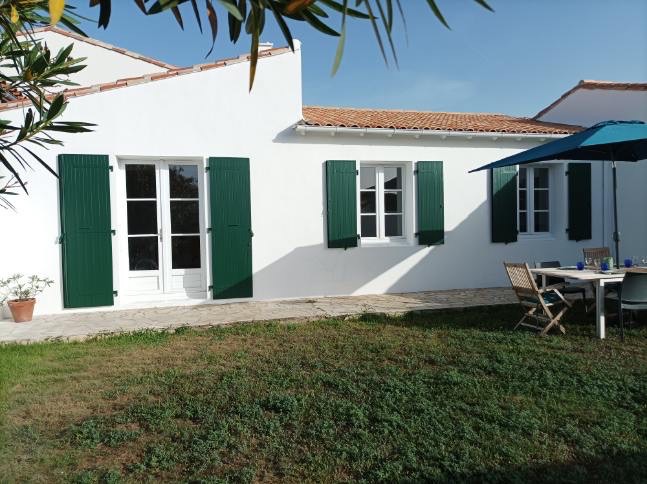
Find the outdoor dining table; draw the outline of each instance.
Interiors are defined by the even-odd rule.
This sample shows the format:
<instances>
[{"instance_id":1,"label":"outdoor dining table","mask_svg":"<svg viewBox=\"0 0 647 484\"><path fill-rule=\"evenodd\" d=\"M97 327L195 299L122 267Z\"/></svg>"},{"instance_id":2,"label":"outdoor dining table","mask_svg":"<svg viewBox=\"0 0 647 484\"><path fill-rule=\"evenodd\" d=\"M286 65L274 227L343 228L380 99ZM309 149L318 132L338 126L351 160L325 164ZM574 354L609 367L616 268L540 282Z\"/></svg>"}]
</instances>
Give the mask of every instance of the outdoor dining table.
<instances>
[{"instance_id":1,"label":"outdoor dining table","mask_svg":"<svg viewBox=\"0 0 647 484\"><path fill-rule=\"evenodd\" d=\"M580 282L586 282L591 283L595 286L596 328L596 336L601 339L606 338L605 321L605 286L609 284L618 283L622 282L627 271L632 269L628 269L621 268L603 272L596 269L587 268L580 270L574 267L564 267L562 268L531 268L532 273L542 276L542 286L545 287L547 277L553 277L574 280ZM634 269L632 270L641 271L641 269Z\"/></svg>"}]
</instances>

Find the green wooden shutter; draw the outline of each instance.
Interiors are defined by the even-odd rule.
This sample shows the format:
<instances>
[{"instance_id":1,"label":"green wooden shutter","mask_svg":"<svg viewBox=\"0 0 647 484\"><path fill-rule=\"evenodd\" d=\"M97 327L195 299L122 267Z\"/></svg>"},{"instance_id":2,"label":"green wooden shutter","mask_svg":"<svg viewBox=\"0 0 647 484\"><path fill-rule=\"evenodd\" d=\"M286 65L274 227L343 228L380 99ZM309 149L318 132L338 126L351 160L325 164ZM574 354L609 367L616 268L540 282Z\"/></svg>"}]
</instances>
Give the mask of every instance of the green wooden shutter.
<instances>
[{"instance_id":1,"label":"green wooden shutter","mask_svg":"<svg viewBox=\"0 0 647 484\"><path fill-rule=\"evenodd\" d=\"M444 202L443 179L443 161L419 161L417 165L417 206L418 240L418 245L439 245L444 243Z\"/></svg>"},{"instance_id":2,"label":"green wooden shutter","mask_svg":"<svg viewBox=\"0 0 647 484\"><path fill-rule=\"evenodd\" d=\"M517 166L509 166L493 169L491 173L491 239L493 243L508 243L517 241L518 228L517 227Z\"/></svg>"},{"instance_id":3,"label":"green wooden shutter","mask_svg":"<svg viewBox=\"0 0 647 484\"><path fill-rule=\"evenodd\" d=\"M213 295L214 299L244 298L253 296L252 257L252 243L249 158L230 158L212 157L208 159L210 191L211 233L211 250Z\"/></svg>"},{"instance_id":4,"label":"green wooden shutter","mask_svg":"<svg viewBox=\"0 0 647 484\"><path fill-rule=\"evenodd\" d=\"M114 305L113 292L112 242L109 179L109 159L107 155L81 155L71 154L58 156L59 174L60 204L64 307L70 308Z\"/></svg>"},{"instance_id":5,"label":"green wooden shutter","mask_svg":"<svg viewBox=\"0 0 647 484\"><path fill-rule=\"evenodd\" d=\"M568 163L568 238L575 241L591 239L592 235L591 222L591 163Z\"/></svg>"},{"instance_id":6,"label":"green wooden shutter","mask_svg":"<svg viewBox=\"0 0 647 484\"><path fill-rule=\"evenodd\" d=\"M356 162L351 160L327 160L326 165L327 205L327 235L329 248L348 248L357 246L357 212L356 185L357 181Z\"/></svg>"}]
</instances>

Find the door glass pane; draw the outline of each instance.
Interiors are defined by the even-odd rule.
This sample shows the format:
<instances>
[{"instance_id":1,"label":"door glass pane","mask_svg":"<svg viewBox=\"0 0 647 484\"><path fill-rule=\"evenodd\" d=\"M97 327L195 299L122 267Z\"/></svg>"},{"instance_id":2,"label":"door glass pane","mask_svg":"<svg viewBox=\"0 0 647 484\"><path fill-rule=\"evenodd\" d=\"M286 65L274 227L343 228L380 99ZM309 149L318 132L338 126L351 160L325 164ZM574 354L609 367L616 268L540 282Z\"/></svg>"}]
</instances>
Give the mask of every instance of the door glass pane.
<instances>
[{"instance_id":1,"label":"door glass pane","mask_svg":"<svg viewBox=\"0 0 647 484\"><path fill-rule=\"evenodd\" d=\"M548 174L548 168L534 168L533 172L534 174L534 188L548 188L549 179Z\"/></svg>"},{"instance_id":2,"label":"door glass pane","mask_svg":"<svg viewBox=\"0 0 647 484\"><path fill-rule=\"evenodd\" d=\"M402 215L385 215L385 236L390 237L402 236Z\"/></svg>"},{"instance_id":3,"label":"door glass pane","mask_svg":"<svg viewBox=\"0 0 647 484\"><path fill-rule=\"evenodd\" d=\"M376 192L360 192L361 208L361 213L376 213Z\"/></svg>"},{"instance_id":4,"label":"door glass pane","mask_svg":"<svg viewBox=\"0 0 647 484\"><path fill-rule=\"evenodd\" d=\"M518 174L519 184L519 188L526 188L527 186L527 168L519 168Z\"/></svg>"},{"instance_id":5,"label":"door glass pane","mask_svg":"<svg viewBox=\"0 0 647 484\"><path fill-rule=\"evenodd\" d=\"M377 237L376 222L376 215L362 215L361 218L361 237Z\"/></svg>"},{"instance_id":6,"label":"door glass pane","mask_svg":"<svg viewBox=\"0 0 647 484\"><path fill-rule=\"evenodd\" d=\"M127 217L128 235L143 234L157 234L158 230L157 225L157 205L156 201L127 201Z\"/></svg>"},{"instance_id":7,"label":"door glass pane","mask_svg":"<svg viewBox=\"0 0 647 484\"><path fill-rule=\"evenodd\" d=\"M128 240L129 264L129 269L132 271L145 270L158 270L158 240L156 235L151 237L129 237Z\"/></svg>"},{"instance_id":8,"label":"door glass pane","mask_svg":"<svg viewBox=\"0 0 647 484\"><path fill-rule=\"evenodd\" d=\"M385 192L384 195L385 213L402 213L402 192Z\"/></svg>"},{"instance_id":9,"label":"door glass pane","mask_svg":"<svg viewBox=\"0 0 647 484\"><path fill-rule=\"evenodd\" d=\"M534 210L548 210L549 206L549 194L548 190L534 190Z\"/></svg>"},{"instance_id":10,"label":"door glass pane","mask_svg":"<svg viewBox=\"0 0 647 484\"><path fill-rule=\"evenodd\" d=\"M534 212L534 232L549 232L549 212Z\"/></svg>"},{"instance_id":11,"label":"door glass pane","mask_svg":"<svg viewBox=\"0 0 647 484\"><path fill-rule=\"evenodd\" d=\"M171 225L171 232L173 233L194 234L199 233L199 201L170 201Z\"/></svg>"},{"instance_id":12,"label":"door glass pane","mask_svg":"<svg viewBox=\"0 0 647 484\"><path fill-rule=\"evenodd\" d=\"M524 233L528 232L527 231L527 212L523 211L522 211L520 212L519 213L519 232Z\"/></svg>"},{"instance_id":13,"label":"door glass pane","mask_svg":"<svg viewBox=\"0 0 647 484\"><path fill-rule=\"evenodd\" d=\"M132 164L125 164L126 180L126 192L127 198L156 198L156 180L155 165L149 164L138 165Z\"/></svg>"},{"instance_id":14,"label":"door glass pane","mask_svg":"<svg viewBox=\"0 0 647 484\"><path fill-rule=\"evenodd\" d=\"M200 256L200 236L172 236L172 269L182 269L199 268L201 267Z\"/></svg>"},{"instance_id":15,"label":"door glass pane","mask_svg":"<svg viewBox=\"0 0 647 484\"><path fill-rule=\"evenodd\" d=\"M170 198L198 198L198 169L197 165L169 165L169 176Z\"/></svg>"},{"instance_id":16,"label":"door glass pane","mask_svg":"<svg viewBox=\"0 0 647 484\"><path fill-rule=\"evenodd\" d=\"M519 210L525 210L527 209L527 205L526 190L519 190Z\"/></svg>"},{"instance_id":17,"label":"door glass pane","mask_svg":"<svg viewBox=\"0 0 647 484\"><path fill-rule=\"evenodd\" d=\"M375 167L360 167L360 189L370 189L374 190L376 183Z\"/></svg>"},{"instance_id":18,"label":"door glass pane","mask_svg":"<svg viewBox=\"0 0 647 484\"><path fill-rule=\"evenodd\" d=\"M384 189L402 189L402 169L394 167L384 167Z\"/></svg>"}]
</instances>

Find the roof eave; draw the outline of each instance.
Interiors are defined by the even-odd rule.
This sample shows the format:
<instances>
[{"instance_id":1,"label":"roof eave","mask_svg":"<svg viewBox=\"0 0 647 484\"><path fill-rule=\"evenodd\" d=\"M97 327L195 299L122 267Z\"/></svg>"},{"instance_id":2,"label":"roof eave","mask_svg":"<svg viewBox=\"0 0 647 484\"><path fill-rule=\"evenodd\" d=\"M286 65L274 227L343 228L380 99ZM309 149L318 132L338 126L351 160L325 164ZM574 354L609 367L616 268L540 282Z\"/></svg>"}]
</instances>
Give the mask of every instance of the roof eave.
<instances>
[{"instance_id":1,"label":"roof eave","mask_svg":"<svg viewBox=\"0 0 647 484\"><path fill-rule=\"evenodd\" d=\"M383 136L389 138L397 135L404 136L408 136L418 139L422 137L434 137L442 139L453 138L458 138L470 140L475 138L496 141L500 139L513 140L530 140L542 142L551 139L556 139L568 136L570 134L546 133L536 133L522 132L518 133L504 132L457 131L443 130L418 129L374 128L330 126L316 126L299 123L294 126L295 131L303 136L309 133L333 136L340 134L362 137L366 135L370 135Z\"/></svg>"}]
</instances>

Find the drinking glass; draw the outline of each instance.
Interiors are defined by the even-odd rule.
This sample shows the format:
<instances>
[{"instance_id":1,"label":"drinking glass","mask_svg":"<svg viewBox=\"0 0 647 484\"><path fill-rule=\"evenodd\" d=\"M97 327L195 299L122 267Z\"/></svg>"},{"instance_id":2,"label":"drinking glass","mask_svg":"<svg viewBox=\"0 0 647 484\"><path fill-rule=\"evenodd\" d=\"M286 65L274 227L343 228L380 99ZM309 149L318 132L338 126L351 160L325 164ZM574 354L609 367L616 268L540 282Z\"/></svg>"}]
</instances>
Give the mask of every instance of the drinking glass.
<instances>
[{"instance_id":1,"label":"drinking glass","mask_svg":"<svg viewBox=\"0 0 647 484\"><path fill-rule=\"evenodd\" d=\"M586 257L588 258L585 258L585 265L588 267L592 267L593 261L594 260L590 257Z\"/></svg>"},{"instance_id":2,"label":"drinking glass","mask_svg":"<svg viewBox=\"0 0 647 484\"><path fill-rule=\"evenodd\" d=\"M641 261L641 265L646 266L647 264L647 256L642 256Z\"/></svg>"},{"instance_id":3,"label":"drinking glass","mask_svg":"<svg viewBox=\"0 0 647 484\"><path fill-rule=\"evenodd\" d=\"M632 262L633 262L631 258L627 258L625 259L624 260L624 266L625 268L629 268L632 267Z\"/></svg>"},{"instance_id":4,"label":"drinking glass","mask_svg":"<svg viewBox=\"0 0 647 484\"><path fill-rule=\"evenodd\" d=\"M581 271L585 268L583 267L585 267L583 262L579 261L578 261L576 265L577 269Z\"/></svg>"},{"instance_id":5,"label":"drinking glass","mask_svg":"<svg viewBox=\"0 0 647 484\"><path fill-rule=\"evenodd\" d=\"M609 264L606 260L601 263L600 268L603 271L608 271L609 269Z\"/></svg>"},{"instance_id":6,"label":"drinking glass","mask_svg":"<svg viewBox=\"0 0 647 484\"><path fill-rule=\"evenodd\" d=\"M595 268L598 269L600 268L600 264L601 262L599 258L594 258L593 263Z\"/></svg>"}]
</instances>

